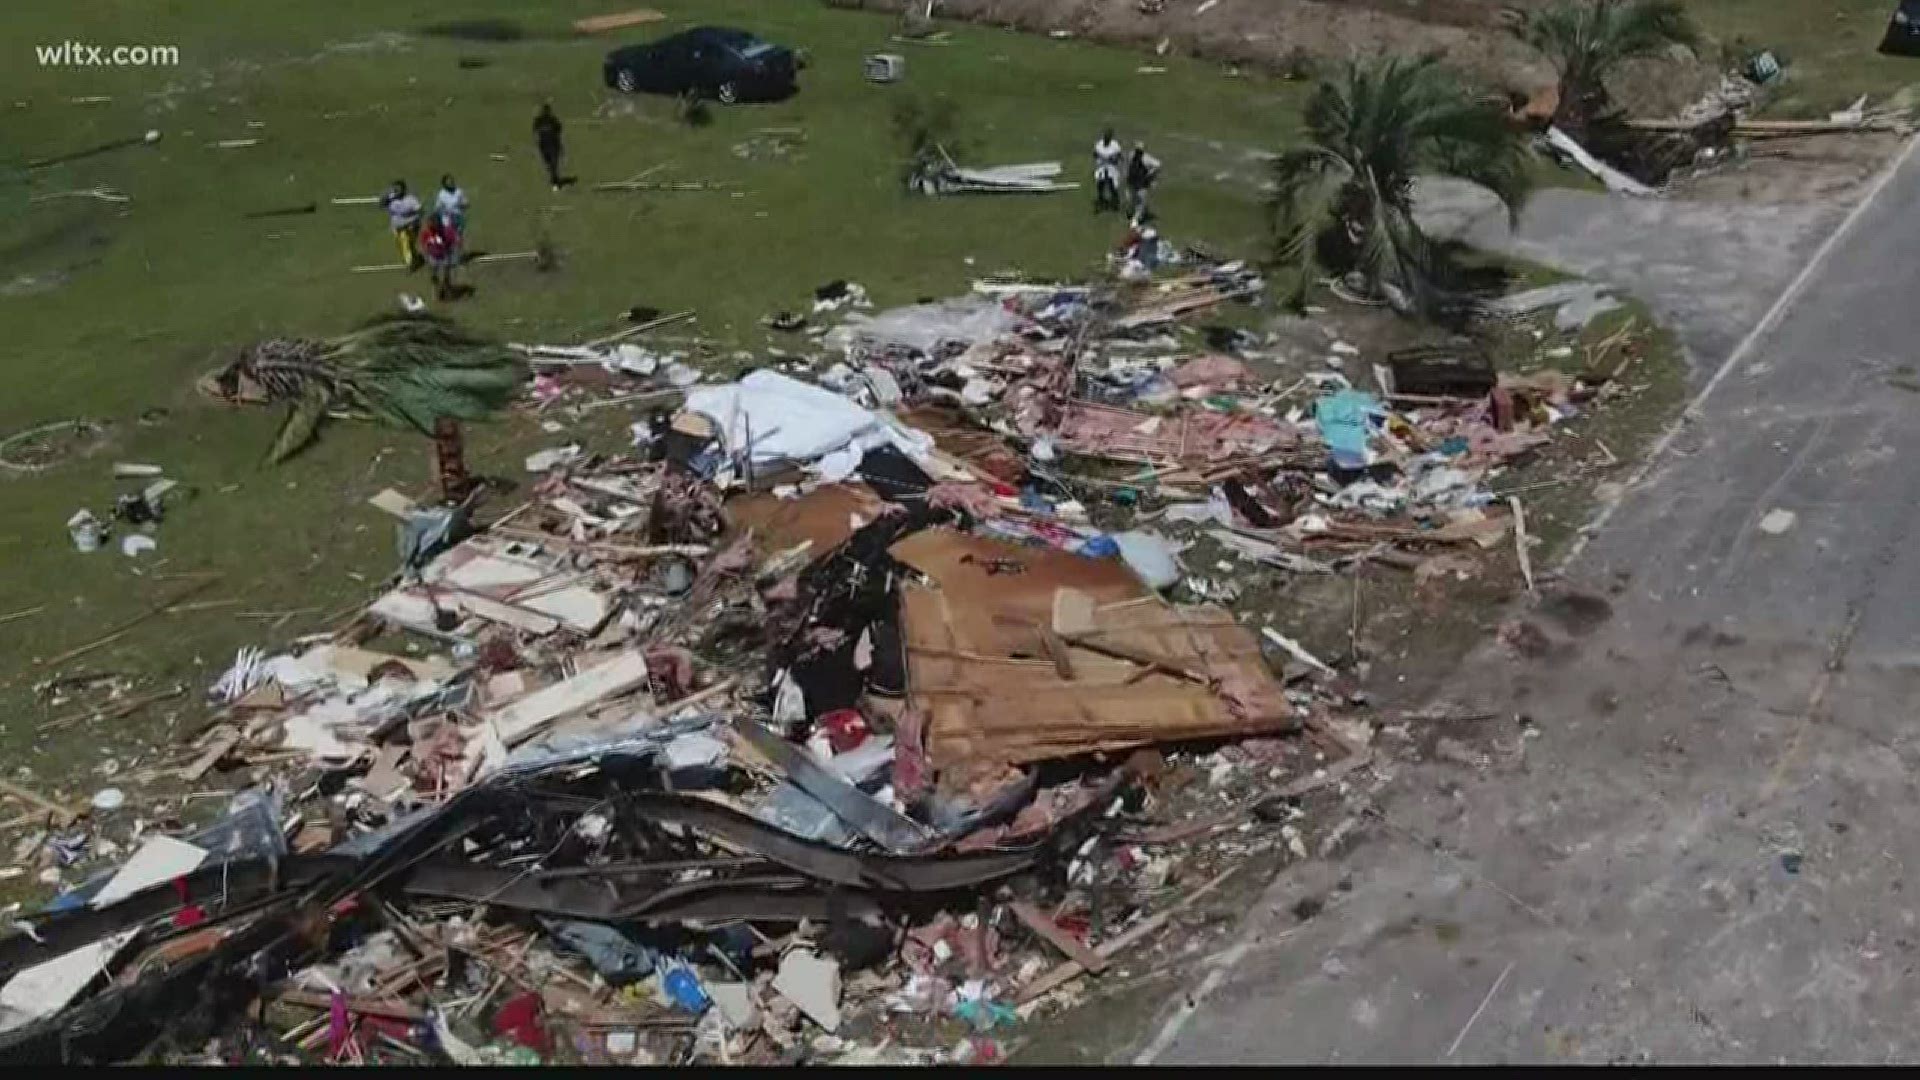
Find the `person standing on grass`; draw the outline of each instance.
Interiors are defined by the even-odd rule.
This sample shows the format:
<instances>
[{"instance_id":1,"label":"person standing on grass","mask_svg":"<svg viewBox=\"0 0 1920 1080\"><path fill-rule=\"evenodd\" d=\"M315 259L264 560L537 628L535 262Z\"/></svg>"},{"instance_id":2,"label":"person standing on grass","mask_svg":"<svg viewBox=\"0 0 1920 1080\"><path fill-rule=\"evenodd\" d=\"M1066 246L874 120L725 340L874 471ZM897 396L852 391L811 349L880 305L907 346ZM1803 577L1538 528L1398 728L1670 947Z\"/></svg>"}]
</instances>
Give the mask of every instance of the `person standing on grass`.
<instances>
[{"instance_id":1,"label":"person standing on grass","mask_svg":"<svg viewBox=\"0 0 1920 1080\"><path fill-rule=\"evenodd\" d=\"M396 239L403 263L409 270L416 269L420 263L418 244L423 208L419 200L409 192L405 180L396 180L379 202L388 215L390 227Z\"/></svg>"},{"instance_id":2,"label":"person standing on grass","mask_svg":"<svg viewBox=\"0 0 1920 1080\"><path fill-rule=\"evenodd\" d=\"M1120 209L1119 188L1125 152L1111 128L1107 128L1094 146L1095 213L1110 210Z\"/></svg>"},{"instance_id":3,"label":"person standing on grass","mask_svg":"<svg viewBox=\"0 0 1920 1080\"><path fill-rule=\"evenodd\" d=\"M434 207L436 213L450 214L456 227L463 231L469 202L465 191L458 187L453 177L449 173L441 178L440 189L436 192Z\"/></svg>"},{"instance_id":4,"label":"person standing on grass","mask_svg":"<svg viewBox=\"0 0 1920 1080\"><path fill-rule=\"evenodd\" d=\"M1127 168L1126 177L1130 215L1137 217L1147 207L1150 190L1159 175L1161 163L1146 151L1143 142L1136 141Z\"/></svg>"},{"instance_id":5,"label":"person standing on grass","mask_svg":"<svg viewBox=\"0 0 1920 1080\"><path fill-rule=\"evenodd\" d=\"M461 234L453 214L448 211L436 211L420 235L419 242L435 286L437 298L443 301L453 298L455 291L453 273L461 258Z\"/></svg>"},{"instance_id":6,"label":"person standing on grass","mask_svg":"<svg viewBox=\"0 0 1920 1080\"><path fill-rule=\"evenodd\" d=\"M538 151L546 168L552 189L557 192L563 187L559 169L563 153L562 138L563 125L553 113L550 102L542 105L533 123L533 130Z\"/></svg>"}]
</instances>

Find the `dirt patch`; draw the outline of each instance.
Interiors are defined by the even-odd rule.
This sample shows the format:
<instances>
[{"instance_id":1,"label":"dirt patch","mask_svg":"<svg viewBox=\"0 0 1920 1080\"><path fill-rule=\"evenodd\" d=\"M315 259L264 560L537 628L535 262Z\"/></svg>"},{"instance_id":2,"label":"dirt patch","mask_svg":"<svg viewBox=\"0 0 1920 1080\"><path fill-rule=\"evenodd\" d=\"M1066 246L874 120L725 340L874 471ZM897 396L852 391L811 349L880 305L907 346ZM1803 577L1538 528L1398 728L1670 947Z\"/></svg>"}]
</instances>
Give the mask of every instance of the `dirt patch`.
<instances>
[{"instance_id":1,"label":"dirt patch","mask_svg":"<svg viewBox=\"0 0 1920 1080\"><path fill-rule=\"evenodd\" d=\"M1608 91L1615 104L1632 116L1662 118L1676 116L1719 86L1723 75L1716 67L1699 59L1683 46L1676 46L1668 55L1635 59L1623 62L1608 82ZM1712 50L1704 50L1710 58Z\"/></svg>"},{"instance_id":2,"label":"dirt patch","mask_svg":"<svg viewBox=\"0 0 1920 1080\"><path fill-rule=\"evenodd\" d=\"M1586 636L1596 630L1612 617L1612 605L1602 597L1588 593L1566 590L1544 597L1537 606L1539 614L1556 622L1568 633L1577 636Z\"/></svg>"},{"instance_id":3,"label":"dirt patch","mask_svg":"<svg viewBox=\"0 0 1920 1080\"><path fill-rule=\"evenodd\" d=\"M56 290L66 284L70 278L68 274L59 271L40 274L21 274L0 283L0 298L12 298L29 296Z\"/></svg>"},{"instance_id":4,"label":"dirt patch","mask_svg":"<svg viewBox=\"0 0 1920 1080\"><path fill-rule=\"evenodd\" d=\"M1672 184L1689 198L1707 201L1766 203L1806 203L1846 199L1880 172L1905 143L1905 137L1893 132L1861 132L1810 136L1755 142L1727 164L1702 170L1691 176L1676 175Z\"/></svg>"},{"instance_id":5,"label":"dirt patch","mask_svg":"<svg viewBox=\"0 0 1920 1080\"><path fill-rule=\"evenodd\" d=\"M36 473L56 467L66 462L91 455L106 445L108 434L107 426L94 421L82 419L57 421L36 426L0 439L0 476Z\"/></svg>"},{"instance_id":6,"label":"dirt patch","mask_svg":"<svg viewBox=\"0 0 1920 1080\"><path fill-rule=\"evenodd\" d=\"M467 41L490 42L507 42L524 40L528 35L524 27L512 20L495 18L444 21L420 28L419 33L425 36L441 37Z\"/></svg>"},{"instance_id":7,"label":"dirt patch","mask_svg":"<svg viewBox=\"0 0 1920 1080\"><path fill-rule=\"evenodd\" d=\"M89 200L63 200L68 205L36 210L48 220L35 222L31 231L10 242L0 242L0 270L10 270L22 278L65 278L73 270L97 261L112 242L111 227L115 214ZM27 287L26 292L43 290Z\"/></svg>"},{"instance_id":8,"label":"dirt patch","mask_svg":"<svg viewBox=\"0 0 1920 1080\"><path fill-rule=\"evenodd\" d=\"M1504 9L1537 6L1545 0L1365 0L1337 3L1314 0L1219 0L1200 13L1201 0L1169 0L1160 12L1145 11L1137 0L939 0L937 16L1036 33L1067 33L1108 43L1168 51L1305 76L1321 61L1359 56L1438 54L1503 86L1526 90L1552 81L1551 68L1501 29ZM897 13L909 5L921 11L925 0L828 0L836 6Z\"/></svg>"}]
</instances>

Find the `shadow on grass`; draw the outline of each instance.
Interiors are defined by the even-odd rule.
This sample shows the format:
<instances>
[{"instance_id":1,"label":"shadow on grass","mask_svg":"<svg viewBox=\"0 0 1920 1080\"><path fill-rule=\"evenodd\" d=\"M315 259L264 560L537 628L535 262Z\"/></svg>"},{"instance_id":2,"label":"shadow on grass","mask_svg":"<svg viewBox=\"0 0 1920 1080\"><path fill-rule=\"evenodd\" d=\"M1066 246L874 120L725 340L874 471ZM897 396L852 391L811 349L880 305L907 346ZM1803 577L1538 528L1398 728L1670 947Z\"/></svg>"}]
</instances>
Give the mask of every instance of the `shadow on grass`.
<instances>
[{"instance_id":1,"label":"shadow on grass","mask_svg":"<svg viewBox=\"0 0 1920 1080\"><path fill-rule=\"evenodd\" d=\"M444 21L419 28L416 32L424 36L449 38L458 40L501 43L525 40L532 36L519 22L495 17Z\"/></svg>"}]
</instances>

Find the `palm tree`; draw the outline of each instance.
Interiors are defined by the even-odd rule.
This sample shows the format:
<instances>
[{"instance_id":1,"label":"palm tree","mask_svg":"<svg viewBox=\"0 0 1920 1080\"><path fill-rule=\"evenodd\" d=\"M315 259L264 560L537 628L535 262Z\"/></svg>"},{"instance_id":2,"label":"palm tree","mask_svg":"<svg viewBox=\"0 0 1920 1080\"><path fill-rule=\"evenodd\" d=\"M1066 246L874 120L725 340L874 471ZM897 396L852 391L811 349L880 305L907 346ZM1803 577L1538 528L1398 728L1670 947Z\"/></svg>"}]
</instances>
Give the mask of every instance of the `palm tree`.
<instances>
[{"instance_id":1,"label":"palm tree","mask_svg":"<svg viewBox=\"0 0 1920 1080\"><path fill-rule=\"evenodd\" d=\"M1339 73L1318 83L1304 110L1306 142L1281 154L1274 162L1276 188L1271 202L1275 260L1291 278L1290 300L1299 307L1312 284L1327 272L1358 272L1371 296L1400 292L1419 313L1433 312L1441 266L1438 253L1414 220L1412 190L1420 173L1438 173L1472 181L1489 189L1515 214L1530 188L1529 147L1525 135L1512 126L1502 102L1474 95L1456 74L1430 57L1350 63Z\"/></svg>"},{"instance_id":2,"label":"palm tree","mask_svg":"<svg viewBox=\"0 0 1920 1080\"><path fill-rule=\"evenodd\" d=\"M1605 83L1623 61L1653 55L1676 43L1696 48L1701 34L1679 0L1564 0L1552 7L1525 12L1516 29L1521 39L1546 56L1558 73L1559 100L1553 122L1578 137L1595 121L1608 117L1612 106Z\"/></svg>"},{"instance_id":3,"label":"palm tree","mask_svg":"<svg viewBox=\"0 0 1920 1080\"><path fill-rule=\"evenodd\" d=\"M961 124L958 107L952 99L943 94L930 97L904 96L894 102L891 119L894 135L903 146L906 156L901 178L910 191L919 190L951 164L951 153L964 153L960 134Z\"/></svg>"},{"instance_id":4,"label":"palm tree","mask_svg":"<svg viewBox=\"0 0 1920 1080\"><path fill-rule=\"evenodd\" d=\"M270 339L253 344L207 381L209 391L225 400L285 403L290 409L267 455L271 462L281 462L311 443L325 419L337 410L355 410L392 425L432 435L437 421L483 419L507 404L525 379L524 363L502 347L467 334L450 322L434 316L404 315L379 317L350 333L330 339Z\"/></svg>"}]
</instances>

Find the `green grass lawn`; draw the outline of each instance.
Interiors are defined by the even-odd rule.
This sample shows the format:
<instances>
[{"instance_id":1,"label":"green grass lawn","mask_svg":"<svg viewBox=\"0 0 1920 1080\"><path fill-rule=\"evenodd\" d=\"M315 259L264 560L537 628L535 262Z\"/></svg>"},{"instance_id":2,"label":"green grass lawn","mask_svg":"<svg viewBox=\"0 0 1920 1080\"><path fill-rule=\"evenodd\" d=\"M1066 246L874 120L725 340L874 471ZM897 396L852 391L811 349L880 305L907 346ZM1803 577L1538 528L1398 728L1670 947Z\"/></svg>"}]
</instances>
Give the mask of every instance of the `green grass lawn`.
<instances>
[{"instance_id":1,"label":"green grass lawn","mask_svg":"<svg viewBox=\"0 0 1920 1080\"><path fill-rule=\"evenodd\" d=\"M813 286L838 277L863 282L881 306L960 291L975 274L1013 268L1039 277L1090 273L1121 225L1090 214L1091 193L921 200L899 193L889 105L898 94L940 92L958 99L974 159L983 164L1060 158L1079 180L1101 125L1148 140L1168 166L1160 206L1168 235L1251 252L1261 223L1248 149L1281 143L1295 127L1301 84L1232 77L1208 64L955 25L944 47L890 46L908 57L905 84L881 88L860 80L860 56L887 46L892 21L803 1L669 0L667 25L589 39L569 35L571 19L621 8L608 0L442 2L338 0L323 4L97 2L12 8L0 31L5 139L0 144L0 435L58 418L89 417L111 425L108 443L87 457L32 476L0 475L0 616L45 604L44 613L0 624L0 744L43 773L149 743L166 718L159 712L40 737L31 685L54 671L38 662L102 634L182 588L181 573L216 569L225 578L200 600L234 600L233 606L160 617L60 671L122 671L200 691L240 645L274 640L241 613L340 607L364 596L393 566L392 523L363 500L387 484L421 493L430 479L425 443L408 433L336 424L309 453L276 470L260 461L278 416L214 408L191 390L192 379L256 337L334 334L424 288L421 278L348 271L395 255L376 207L330 208L330 197L376 193L397 176L426 191L442 172L453 172L472 196L471 247L509 252L550 238L563 260L550 274L524 263L474 268L460 317L511 340L573 341L604 328L629 305L699 311L699 332L736 349L765 345L761 316L807 303ZM800 95L780 105L715 108L711 127L688 129L665 98L619 98L599 85L601 55L619 43L699 21L743 25L812 54ZM113 461L157 462L195 491L160 528L158 552L134 562L114 550L78 555L63 528L74 509L111 505ZM183 63L168 69L38 68L32 46L65 40L178 45ZM526 449L563 440L514 418L468 433L478 468L516 477ZM568 167L583 183L558 196L548 190L531 147L529 121L542 98L567 122ZM656 167L654 178L725 181L739 193L594 194L586 185ZM748 160L732 150L761 127L803 127L804 143L785 158ZM28 173L22 164L151 129L163 140ZM502 19L521 32L515 40L480 41L422 32L437 23ZM31 196L98 185L128 193L129 204ZM247 212L318 202L314 215L247 219ZM259 138L246 149L210 149L214 140ZM316 628L314 617L298 617L277 638Z\"/></svg>"},{"instance_id":2,"label":"green grass lawn","mask_svg":"<svg viewBox=\"0 0 1920 1080\"><path fill-rule=\"evenodd\" d=\"M1722 48L1729 67L1755 49L1773 49L1787 64L1786 77L1765 110L1771 115L1820 118L1867 93L1874 104L1886 104L1890 98L1903 108L1920 104L1908 87L1920 86L1920 58L1881 55L1877 50L1895 6L1894 0L1686 0L1687 7Z\"/></svg>"}]
</instances>

